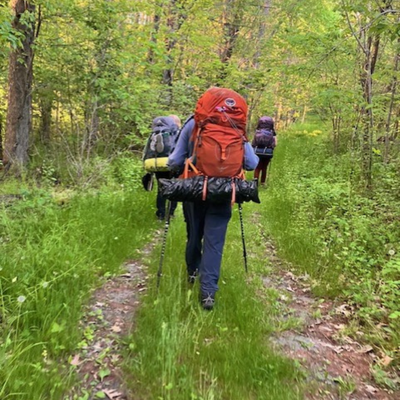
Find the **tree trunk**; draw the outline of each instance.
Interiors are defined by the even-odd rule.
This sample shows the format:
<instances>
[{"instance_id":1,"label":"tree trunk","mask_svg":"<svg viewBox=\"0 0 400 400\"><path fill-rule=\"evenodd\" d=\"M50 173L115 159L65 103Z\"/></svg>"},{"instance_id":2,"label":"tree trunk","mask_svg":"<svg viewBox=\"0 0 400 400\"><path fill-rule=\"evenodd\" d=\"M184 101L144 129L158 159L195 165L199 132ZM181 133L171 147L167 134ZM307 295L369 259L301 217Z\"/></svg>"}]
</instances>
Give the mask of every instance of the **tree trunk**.
<instances>
[{"instance_id":1,"label":"tree trunk","mask_svg":"<svg viewBox=\"0 0 400 400\"><path fill-rule=\"evenodd\" d=\"M335 113L332 109L332 117L333 137L333 151L334 155L339 153L340 145L340 136L341 122L341 118L340 113Z\"/></svg>"},{"instance_id":2,"label":"tree trunk","mask_svg":"<svg viewBox=\"0 0 400 400\"><path fill-rule=\"evenodd\" d=\"M3 118L1 114L0 117L0 155L3 155ZM2 165L1 164L1 159L0 162L0 169Z\"/></svg>"},{"instance_id":3,"label":"tree trunk","mask_svg":"<svg viewBox=\"0 0 400 400\"><path fill-rule=\"evenodd\" d=\"M34 21L28 24L21 22L21 17L25 12L34 13L35 7L31 2L24 0L12 0L11 5L15 13L14 19L12 23L13 28L24 35L21 48L16 49L11 52L9 60L9 73L8 104L4 147L3 162L8 170L12 165L18 175L21 167L27 164L28 160L28 154L29 140L31 129L32 98L31 94L33 75L33 57L34 57L32 45L34 40ZM33 20L28 18L28 22Z\"/></svg>"},{"instance_id":4,"label":"tree trunk","mask_svg":"<svg viewBox=\"0 0 400 400\"><path fill-rule=\"evenodd\" d=\"M255 59L255 68L258 69L262 46L265 37L266 27L266 22L268 18L272 2L272 0L265 0L261 14L262 16L258 33L258 38L256 46Z\"/></svg>"},{"instance_id":5,"label":"tree trunk","mask_svg":"<svg viewBox=\"0 0 400 400\"><path fill-rule=\"evenodd\" d=\"M301 123L303 123L304 125L306 117L308 109L306 104L304 104L301 118Z\"/></svg>"},{"instance_id":6,"label":"tree trunk","mask_svg":"<svg viewBox=\"0 0 400 400\"><path fill-rule=\"evenodd\" d=\"M364 28L365 22L361 13L358 13L357 20L361 28L357 34L350 21L349 14L345 11L347 21L352 34L356 40L362 56L360 64L360 82L364 103L361 108L361 124L363 131L361 140L362 148L362 163L363 173L366 189L370 191L372 188L372 164L373 160L372 156L373 142L374 123L372 106L373 94L372 90L373 84L373 76L378 56L380 44L380 38L379 33L372 32ZM390 1L384 1L384 7L379 7L379 12L383 12L391 7Z\"/></svg>"},{"instance_id":7,"label":"tree trunk","mask_svg":"<svg viewBox=\"0 0 400 400\"><path fill-rule=\"evenodd\" d=\"M396 112L395 113L395 121L392 136L393 140L395 140L398 138L400 129L400 123L399 125L400 117L400 108L397 108Z\"/></svg>"},{"instance_id":8,"label":"tree trunk","mask_svg":"<svg viewBox=\"0 0 400 400\"><path fill-rule=\"evenodd\" d=\"M98 108L99 108L97 99L94 99L88 108L88 114L86 118L87 119L86 124L86 130L87 132L84 144L88 160L90 156L92 151L95 146L98 140L99 136L100 118L99 119Z\"/></svg>"},{"instance_id":9,"label":"tree trunk","mask_svg":"<svg viewBox=\"0 0 400 400\"><path fill-rule=\"evenodd\" d=\"M43 145L48 145L50 142L51 133L52 111L52 101L46 97L41 100L40 105L41 115L40 138L41 143L45 144Z\"/></svg>"},{"instance_id":10,"label":"tree trunk","mask_svg":"<svg viewBox=\"0 0 400 400\"><path fill-rule=\"evenodd\" d=\"M227 74L226 68L233 54L233 52L237 39L240 29L241 21L237 7L235 7L235 0L226 0L225 4L226 8L223 18L223 28L224 32L223 39L223 45L222 50L220 54L220 59L222 64L222 68L219 77L220 84L222 84Z\"/></svg>"},{"instance_id":11,"label":"tree trunk","mask_svg":"<svg viewBox=\"0 0 400 400\"><path fill-rule=\"evenodd\" d=\"M189 5L184 2L178 2L178 0L170 0L167 14L168 16L166 23L168 31L168 36L166 40L166 67L163 71L162 82L166 87L166 88L162 102L165 106L171 107L173 103L173 95L174 69L175 60L173 53L178 42L177 35L183 24L187 19L195 2Z\"/></svg>"},{"instance_id":12,"label":"tree trunk","mask_svg":"<svg viewBox=\"0 0 400 400\"><path fill-rule=\"evenodd\" d=\"M391 86L391 95L388 113L386 124L385 135L384 163L388 163L390 154L391 124L393 110L397 86L397 74L399 66L400 55L398 52L395 57L393 74Z\"/></svg>"},{"instance_id":13,"label":"tree trunk","mask_svg":"<svg viewBox=\"0 0 400 400\"><path fill-rule=\"evenodd\" d=\"M275 125L278 130L282 127L282 113L283 107L281 101L279 100L277 104L275 104L276 115L275 120ZM275 96L278 98L278 91L277 89Z\"/></svg>"},{"instance_id":14,"label":"tree trunk","mask_svg":"<svg viewBox=\"0 0 400 400\"><path fill-rule=\"evenodd\" d=\"M151 33L151 38L150 40L152 44L153 45L149 47L148 57L148 61L151 65L155 63L154 56L154 48L156 47L157 43L157 36L159 31L160 25L160 17L158 9L158 7L155 12L153 23L153 29Z\"/></svg>"},{"instance_id":15,"label":"tree trunk","mask_svg":"<svg viewBox=\"0 0 400 400\"><path fill-rule=\"evenodd\" d=\"M170 6L167 21L166 23L168 30L169 35L166 41L166 67L163 71L162 79L162 83L166 86L163 96L162 103L168 107L171 107L173 100L173 89L174 69L173 67L174 61L172 53L178 40L174 36L179 29L181 24L179 22L179 12L176 5L177 1L175 0L170 1Z\"/></svg>"},{"instance_id":16,"label":"tree trunk","mask_svg":"<svg viewBox=\"0 0 400 400\"><path fill-rule=\"evenodd\" d=\"M367 44L364 48L364 63L361 76L361 84L363 91L364 100L367 106L362 108L363 120L362 154L363 164L363 173L367 189L370 190L372 187L372 158L373 136L373 130L374 126L372 108L372 91L373 79L372 77L374 72L377 59L380 41L379 37L373 38L369 36L366 41Z\"/></svg>"}]
</instances>

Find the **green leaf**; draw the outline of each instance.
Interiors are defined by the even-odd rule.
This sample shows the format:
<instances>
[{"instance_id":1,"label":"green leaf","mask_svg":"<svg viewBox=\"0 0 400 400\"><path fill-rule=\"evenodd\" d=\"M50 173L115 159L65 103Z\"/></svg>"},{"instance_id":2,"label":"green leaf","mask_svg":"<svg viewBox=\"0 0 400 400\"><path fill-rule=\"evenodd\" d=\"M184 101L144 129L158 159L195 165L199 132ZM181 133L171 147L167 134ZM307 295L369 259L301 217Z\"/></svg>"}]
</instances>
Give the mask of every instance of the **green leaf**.
<instances>
[{"instance_id":1,"label":"green leaf","mask_svg":"<svg viewBox=\"0 0 400 400\"><path fill-rule=\"evenodd\" d=\"M106 368L107 369L103 369L99 371L99 374L98 374L102 382L104 378L110 375L111 372L110 369Z\"/></svg>"},{"instance_id":2,"label":"green leaf","mask_svg":"<svg viewBox=\"0 0 400 400\"><path fill-rule=\"evenodd\" d=\"M52 326L51 327L51 333L58 333L63 331L64 330L64 326L60 325L56 322L53 322Z\"/></svg>"},{"instance_id":3,"label":"green leaf","mask_svg":"<svg viewBox=\"0 0 400 400\"><path fill-rule=\"evenodd\" d=\"M398 319L400 316L400 311L396 311L392 313L389 316L390 319Z\"/></svg>"}]
</instances>

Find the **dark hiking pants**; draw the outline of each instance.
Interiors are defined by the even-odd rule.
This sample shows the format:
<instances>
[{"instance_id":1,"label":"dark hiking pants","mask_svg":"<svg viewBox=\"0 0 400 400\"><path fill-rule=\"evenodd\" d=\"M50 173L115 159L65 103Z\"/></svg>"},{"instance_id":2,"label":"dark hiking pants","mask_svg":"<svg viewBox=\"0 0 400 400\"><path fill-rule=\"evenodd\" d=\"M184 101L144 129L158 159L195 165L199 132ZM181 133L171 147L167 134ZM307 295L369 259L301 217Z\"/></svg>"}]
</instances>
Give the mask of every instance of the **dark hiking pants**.
<instances>
[{"instance_id":1,"label":"dark hiking pants","mask_svg":"<svg viewBox=\"0 0 400 400\"><path fill-rule=\"evenodd\" d=\"M209 294L214 294L218 289L218 284L223 250L227 228L232 212L230 203L214 204L203 201L201 202L184 202L183 207L185 219L187 227L186 261L188 274L191 275L198 269L200 276L200 288L202 293Z\"/></svg>"},{"instance_id":2,"label":"dark hiking pants","mask_svg":"<svg viewBox=\"0 0 400 400\"><path fill-rule=\"evenodd\" d=\"M261 176L260 183L263 184L265 183L267 175L267 169L272 157L267 157L263 158L260 158L260 160L256 168L254 173L254 177L255 179L259 179L259 176L261 172Z\"/></svg>"}]
</instances>

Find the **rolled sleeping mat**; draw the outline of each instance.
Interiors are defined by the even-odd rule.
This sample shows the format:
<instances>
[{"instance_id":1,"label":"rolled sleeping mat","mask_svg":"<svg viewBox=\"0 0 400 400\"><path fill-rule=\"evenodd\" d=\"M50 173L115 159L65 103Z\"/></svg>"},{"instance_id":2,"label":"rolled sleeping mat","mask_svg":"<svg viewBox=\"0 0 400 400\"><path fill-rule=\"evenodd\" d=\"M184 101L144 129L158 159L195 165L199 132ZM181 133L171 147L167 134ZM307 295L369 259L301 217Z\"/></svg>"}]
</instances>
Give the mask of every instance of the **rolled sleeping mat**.
<instances>
[{"instance_id":1,"label":"rolled sleeping mat","mask_svg":"<svg viewBox=\"0 0 400 400\"><path fill-rule=\"evenodd\" d=\"M167 171L169 170L167 165L168 159L168 157L158 157L156 158L151 158L144 160L144 169L148 172L158 172Z\"/></svg>"},{"instance_id":2,"label":"rolled sleeping mat","mask_svg":"<svg viewBox=\"0 0 400 400\"><path fill-rule=\"evenodd\" d=\"M258 191L258 184L257 180L248 181L235 178L213 177L208 177L206 185L206 200L215 203L225 203L232 200L233 182L235 186L235 201L238 203L252 201L256 203L260 203ZM204 194L204 187L205 177L201 175L185 179L159 179L159 187L162 195L172 201L202 201Z\"/></svg>"}]
</instances>

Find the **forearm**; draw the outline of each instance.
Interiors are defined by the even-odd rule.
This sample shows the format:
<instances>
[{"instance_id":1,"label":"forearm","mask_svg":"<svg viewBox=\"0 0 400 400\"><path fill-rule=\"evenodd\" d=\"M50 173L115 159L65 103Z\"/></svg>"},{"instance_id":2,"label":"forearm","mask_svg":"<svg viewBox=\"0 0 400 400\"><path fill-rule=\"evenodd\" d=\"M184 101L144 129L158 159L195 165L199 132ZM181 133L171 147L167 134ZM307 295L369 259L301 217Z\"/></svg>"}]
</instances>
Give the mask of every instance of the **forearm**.
<instances>
[{"instance_id":1,"label":"forearm","mask_svg":"<svg viewBox=\"0 0 400 400\"><path fill-rule=\"evenodd\" d=\"M250 143L246 141L245 146L244 166L244 169L249 171L253 170L257 167L259 160L259 159L255 154L253 149Z\"/></svg>"}]
</instances>

